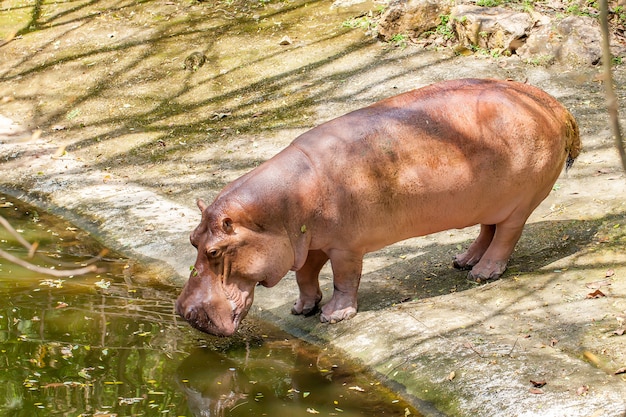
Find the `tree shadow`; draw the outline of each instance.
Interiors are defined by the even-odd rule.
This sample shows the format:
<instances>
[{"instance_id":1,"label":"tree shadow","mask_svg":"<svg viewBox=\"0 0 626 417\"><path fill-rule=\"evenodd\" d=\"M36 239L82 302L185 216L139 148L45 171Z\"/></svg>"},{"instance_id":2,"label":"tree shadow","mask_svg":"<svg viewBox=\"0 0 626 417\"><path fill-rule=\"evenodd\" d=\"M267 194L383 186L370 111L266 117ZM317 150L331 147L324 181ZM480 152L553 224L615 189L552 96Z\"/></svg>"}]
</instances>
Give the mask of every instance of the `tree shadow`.
<instances>
[{"instance_id":1,"label":"tree shadow","mask_svg":"<svg viewBox=\"0 0 626 417\"><path fill-rule=\"evenodd\" d=\"M467 271L460 271L452 267L452 258L458 253L463 251L473 240L450 244L425 243L425 238L418 238L384 249L384 258L398 260L380 269L364 274L359 291L359 311L376 310L412 301L473 289L481 285L467 279ZM619 213L592 220L543 221L527 224L523 234L509 262L507 270L500 279L509 280L522 274L532 275L548 265L579 252L584 248L592 246L598 238L598 234L606 223L617 223L624 218L624 213ZM368 256L380 256L376 252ZM411 257L411 253L418 254Z\"/></svg>"}]
</instances>

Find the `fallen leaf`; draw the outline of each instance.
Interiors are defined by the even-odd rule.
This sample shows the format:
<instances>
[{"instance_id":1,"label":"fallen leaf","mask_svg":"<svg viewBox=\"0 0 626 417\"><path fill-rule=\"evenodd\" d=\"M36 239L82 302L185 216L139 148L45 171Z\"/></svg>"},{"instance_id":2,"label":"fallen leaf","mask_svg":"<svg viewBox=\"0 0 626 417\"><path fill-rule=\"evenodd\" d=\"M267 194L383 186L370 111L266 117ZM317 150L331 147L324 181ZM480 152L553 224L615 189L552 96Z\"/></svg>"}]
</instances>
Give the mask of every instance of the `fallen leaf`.
<instances>
[{"instance_id":1,"label":"fallen leaf","mask_svg":"<svg viewBox=\"0 0 626 417\"><path fill-rule=\"evenodd\" d=\"M228 117L232 115L232 113L230 112L217 112L212 115L211 120L220 120Z\"/></svg>"},{"instance_id":2,"label":"fallen leaf","mask_svg":"<svg viewBox=\"0 0 626 417\"><path fill-rule=\"evenodd\" d=\"M94 283L95 286L99 288L106 289L107 289L110 287L111 283L110 281L107 281L103 279L102 279L99 281Z\"/></svg>"},{"instance_id":3,"label":"fallen leaf","mask_svg":"<svg viewBox=\"0 0 626 417\"><path fill-rule=\"evenodd\" d=\"M280 40L279 45L285 46L293 44L292 43L292 41L289 36L285 36Z\"/></svg>"},{"instance_id":4,"label":"fallen leaf","mask_svg":"<svg viewBox=\"0 0 626 417\"><path fill-rule=\"evenodd\" d=\"M65 155L66 154L66 150L64 145L58 148L52 158L59 158Z\"/></svg>"},{"instance_id":5,"label":"fallen leaf","mask_svg":"<svg viewBox=\"0 0 626 417\"><path fill-rule=\"evenodd\" d=\"M351 390L352 390L360 392L364 392L366 391L362 388L358 386L353 386L348 388Z\"/></svg>"},{"instance_id":6,"label":"fallen leaf","mask_svg":"<svg viewBox=\"0 0 626 417\"><path fill-rule=\"evenodd\" d=\"M447 378L448 381L451 381L455 379L456 375L455 371L454 371L450 372L450 373Z\"/></svg>"},{"instance_id":7,"label":"fallen leaf","mask_svg":"<svg viewBox=\"0 0 626 417\"><path fill-rule=\"evenodd\" d=\"M530 380L530 383L536 388L540 388L546 385L547 382L544 380L537 381L533 380Z\"/></svg>"},{"instance_id":8,"label":"fallen leaf","mask_svg":"<svg viewBox=\"0 0 626 417\"><path fill-rule=\"evenodd\" d=\"M615 275L615 271L613 269L609 269L604 276L608 278L613 276Z\"/></svg>"},{"instance_id":9,"label":"fallen leaf","mask_svg":"<svg viewBox=\"0 0 626 417\"><path fill-rule=\"evenodd\" d=\"M626 367L623 367L619 369L614 372L614 375L622 374L626 373Z\"/></svg>"},{"instance_id":10,"label":"fallen leaf","mask_svg":"<svg viewBox=\"0 0 626 417\"><path fill-rule=\"evenodd\" d=\"M312 408L307 408L306 411L307 413L314 414L319 414L319 411L316 410Z\"/></svg>"},{"instance_id":11,"label":"fallen leaf","mask_svg":"<svg viewBox=\"0 0 626 417\"><path fill-rule=\"evenodd\" d=\"M618 329L613 332L614 335L621 336L625 334L626 330L626 328L623 327Z\"/></svg>"},{"instance_id":12,"label":"fallen leaf","mask_svg":"<svg viewBox=\"0 0 626 417\"><path fill-rule=\"evenodd\" d=\"M584 385L584 386L579 387L577 390L577 395L582 396L586 395L587 394L589 390L589 386Z\"/></svg>"},{"instance_id":13,"label":"fallen leaf","mask_svg":"<svg viewBox=\"0 0 626 417\"><path fill-rule=\"evenodd\" d=\"M550 347L555 347L558 342L558 339L554 338L552 338L550 342Z\"/></svg>"},{"instance_id":14,"label":"fallen leaf","mask_svg":"<svg viewBox=\"0 0 626 417\"><path fill-rule=\"evenodd\" d=\"M543 394L544 394L544 391L538 388L530 388L529 392L532 394L538 394L536 395Z\"/></svg>"},{"instance_id":15,"label":"fallen leaf","mask_svg":"<svg viewBox=\"0 0 626 417\"><path fill-rule=\"evenodd\" d=\"M595 366L600 366L600 359L596 355L589 351L585 351L584 350L583 355L584 358Z\"/></svg>"},{"instance_id":16,"label":"fallen leaf","mask_svg":"<svg viewBox=\"0 0 626 417\"><path fill-rule=\"evenodd\" d=\"M587 294L586 298L591 299L595 299L605 297L607 296L602 292L599 289L591 293Z\"/></svg>"},{"instance_id":17,"label":"fallen leaf","mask_svg":"<svg viewBox=\"0 0 626 417\"><path fill-rule=\"evenodd\" d=\"M602 279L604 280L600 280L591 282L585 284L586 287L590 289L598 289L604 286L608 286L612 284L611 280L607 279Z\"/></svg>"}]
</instances>

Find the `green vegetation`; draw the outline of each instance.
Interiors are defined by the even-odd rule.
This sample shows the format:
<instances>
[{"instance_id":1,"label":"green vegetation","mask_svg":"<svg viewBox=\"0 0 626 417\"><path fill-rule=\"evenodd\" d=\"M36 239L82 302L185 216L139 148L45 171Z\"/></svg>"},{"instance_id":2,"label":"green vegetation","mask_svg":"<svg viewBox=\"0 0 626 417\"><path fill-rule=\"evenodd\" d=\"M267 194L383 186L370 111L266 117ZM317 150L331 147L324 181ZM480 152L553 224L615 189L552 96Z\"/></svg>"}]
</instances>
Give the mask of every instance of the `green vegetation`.
<instances>
[{"instance_id":1,"label":"green vegetation","mask_svg":"<svg viewBox=\"0 0 626 417\"><path fill-rule=\"evenodd\" d=\"M586 4L582 5L576 0L572 0L566 10L567 15L568 14L582 16L597 17L599 13L599 8L598 4L596 0L586 0Z\"/></svg>"},{"instance_id":2,"label":"green vegetation","mask_svg":"<svg viewBox=\"0 0 626 417\"><path fill-rule=\"evenodd\" d=\"M450 15L439 15L440 23L436 28L435 32L443 36L447 40L452 39L456 36L452 30L450 23Z\"/></svg>"},{"instance_id":3,"label":"green vegetation","mask_svg":"<svg viewBox=\"0 0 626 417\"><path fill-rule=\"evenodd\" d=\"M477 0L476 3L477 6L490 7L495 7L501 5L503 2L503 0Z\"/></svg>"},{"instance_id":4,"label":"green vegetation","mask_svg":"<svg viewBox=\"0 0 626 417\"><path fill-rule=\"evenodd\" d=\"M408 36L404 34L396 34L391 38L389 42L393 45L397 47L404 48L407 46L408 38Z\"/></svg>"},{"instance_id":5,"label":"green vegetation","mask_svg":"<svg viewBox=\"0 0 626 417\"><path fill-rule=\"evenodd\" d=\"M342 23L342 27L347 28L355 29L359 28L364 29L369 29L375 26L376 22L372 18L371 16L366 15L346 20Z\"/></svg>"}]
</instances>

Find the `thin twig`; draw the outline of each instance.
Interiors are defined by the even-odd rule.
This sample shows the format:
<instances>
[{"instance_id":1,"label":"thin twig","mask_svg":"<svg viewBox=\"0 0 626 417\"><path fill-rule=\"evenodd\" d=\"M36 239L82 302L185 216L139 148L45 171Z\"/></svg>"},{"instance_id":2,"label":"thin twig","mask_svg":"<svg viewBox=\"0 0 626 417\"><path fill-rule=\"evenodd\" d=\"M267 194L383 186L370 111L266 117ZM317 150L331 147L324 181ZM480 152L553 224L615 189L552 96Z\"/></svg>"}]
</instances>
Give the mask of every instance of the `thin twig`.
<instances>
[{"instance_id":1,"label":"thin twig","mask_svg":"<svg viewBox=\"0 0 626 417\"><path fill-rule=\"evenodd\" d=\"M28 259L32 259L36 253L38 247L38 243L31 244L19 233L11 225L4 217L0 215L0 223L24 248L28 250ZM37 253L38 256L47 262L67 267L74 267L75 264L59 261L51 258L40 253ZM104 249L95 257L82 263L83 267L102 260L105 255L109 253L108 249Z\"/></svg>"},{"instance_id":2,"label":"thin twig","mask_svg":"<svg viewBox=\"0 0 626 417\"><path fill-rule=\"evenodd\" d=\"M1 257L15 264L34 272L49 275L56 277L66 277L91 273L96 273L103 272L106 270L101 269L94 265L89 265L85 267L81 268L65 270L57 270L38 266L14 256L0 249L0 257Z\"/></svg>"},{"instance_id":3,"label":"thin twig","mask_svg":"<svg viewBox=\"0 0 626 417\"><path fill-rule=\"evenodd\" d=\"M516 346L519 339L520 338L516 338L516 339L512 347L511 348L510 353L509 351L508 355L510 358Z\"/></svg>"},{"instance_id":4,"label":"thin twig","mask_svg":"<svg viewBox=\"0 0 626 417\"><path fill-rule=\"evenodd\" d=\"M0 216L0 223L9 233L12 236L23 246L29 251L29 254L32 250L32 245L21 236L11 225L3 216Z\"/></svg>"}]
</instances>

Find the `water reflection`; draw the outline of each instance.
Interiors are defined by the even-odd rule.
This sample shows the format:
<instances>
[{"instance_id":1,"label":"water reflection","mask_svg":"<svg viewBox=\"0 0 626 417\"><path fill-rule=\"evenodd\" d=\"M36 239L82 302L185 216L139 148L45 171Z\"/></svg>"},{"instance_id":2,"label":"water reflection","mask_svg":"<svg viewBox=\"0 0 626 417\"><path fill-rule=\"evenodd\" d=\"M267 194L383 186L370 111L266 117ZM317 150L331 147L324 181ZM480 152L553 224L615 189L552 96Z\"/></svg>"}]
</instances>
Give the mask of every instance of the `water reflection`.
<instances>
[{"instance_id":1,"label":"water reflection","mask_svg":"<svg viewBox=\"0 0 626 417\"><path fill-rule=\"evenodd\" d=\"M416 411L331 351L320 349L290 338L276 329L251 320L239 337L223 339L209 337L192 329L173 313L173 302L176 289L147 285L150 280L141 269L123 258L112 255L100 263L109 272L64 279L48 278L0 261L0 416L261 416L308 416L312 414L354 416L403 416ZM85 233L59 220L26 208L0 206L0 212L31 241L37 241L48 257L79 265L100 251L99 245ZM24 256L16 243L0 231L0 246L19 256Z\"/></svg>"}]
</instances>

